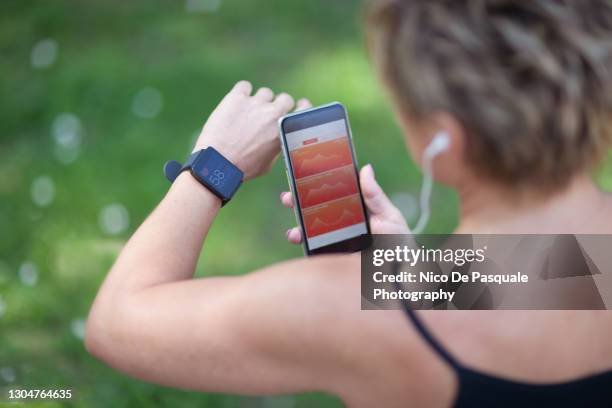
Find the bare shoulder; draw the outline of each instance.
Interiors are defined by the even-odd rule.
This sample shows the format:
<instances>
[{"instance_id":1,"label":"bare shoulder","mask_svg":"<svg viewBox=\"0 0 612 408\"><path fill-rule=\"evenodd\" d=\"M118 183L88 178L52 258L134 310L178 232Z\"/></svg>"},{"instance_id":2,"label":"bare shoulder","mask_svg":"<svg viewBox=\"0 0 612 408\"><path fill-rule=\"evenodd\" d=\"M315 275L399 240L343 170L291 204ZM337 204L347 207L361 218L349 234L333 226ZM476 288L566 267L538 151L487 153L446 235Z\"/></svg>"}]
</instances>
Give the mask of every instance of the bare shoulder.
<instances>
[{"instance_id":1,"label":"bare shoulder","mask_svg":"<svg viewBox=\"0 0 612 408\"><path fill-rule=\"evenodd\" d=\"M422 319L435 338L459 361L466 366L488 374L500 376L520 381L547 383L572 380L579 377L612 369L612 346L608 340L612 335L612 315L607 311L507 311L420 311ZM583 353L566 353L570 349L589 350Z\"/></svg>"},{"instance_id":2,"label":"bare shoulder","mask_svg":"<svg viewBox=\"0 0 612 408\"><path fill-rule=\"evenodd\" d=\"M288 261L266 268L265 273L280 274L278 290L289 287L292 293L286 305L272 315L278 322L267 326L280 327L288 336L300 340L290 342L291 347L285 351L289 354L301 353L321 376L331 380L326 384L328 391L338 395L350 405L373 406L392 397L392 402L421 401L414 406L426 406L433 403L442 405L452 400L456 387L454 375L449 369L429 348L422 340L400 310L361 310L361 279L359 255L349 255L321 256Z\"/></svg>"}]
</instances>

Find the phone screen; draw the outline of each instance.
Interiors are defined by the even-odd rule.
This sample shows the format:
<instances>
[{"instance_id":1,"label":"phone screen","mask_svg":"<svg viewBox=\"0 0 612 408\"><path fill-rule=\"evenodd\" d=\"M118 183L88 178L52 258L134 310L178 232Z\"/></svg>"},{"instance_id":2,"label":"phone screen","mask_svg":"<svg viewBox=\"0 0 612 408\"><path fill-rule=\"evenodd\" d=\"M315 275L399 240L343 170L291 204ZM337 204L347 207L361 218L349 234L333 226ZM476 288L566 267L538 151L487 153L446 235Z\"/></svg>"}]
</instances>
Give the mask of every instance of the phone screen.
<instances>
[{"instance_id":1,"label":"phone screen","mask_svg":"<svg viewBox=\"0 0 612 408\"><path fill-rule=\"evenodd\" d=\"M311 251L353 238L370 234L358 180L349 128L344 109L339 103L328 106L306 112L292 121L288 119L283 122L283 128L286 156L293 183L307 247Z\"/></svg>"}]
</instances>

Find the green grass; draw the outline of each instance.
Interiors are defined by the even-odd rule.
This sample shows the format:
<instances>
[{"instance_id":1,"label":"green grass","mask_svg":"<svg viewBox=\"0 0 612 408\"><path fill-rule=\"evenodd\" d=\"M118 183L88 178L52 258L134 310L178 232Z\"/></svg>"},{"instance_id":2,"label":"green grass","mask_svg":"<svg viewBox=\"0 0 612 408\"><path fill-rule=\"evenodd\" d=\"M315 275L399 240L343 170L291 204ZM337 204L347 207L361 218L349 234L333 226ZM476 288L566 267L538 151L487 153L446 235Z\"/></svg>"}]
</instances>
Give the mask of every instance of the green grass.
<instances>
[{"instance_id":1,"label":"green grass","mask_svg":"<svg viewBox=\"0 0 612 408\"><path fill-rule=\"evenodd\" d=\"M348 107L360 161L373 163L377 177L389 194L418 192L421 176L408 159L401 136L367 60L361 28L359 4L351 0L257 1L223 0L216 12L188 14L183 1L35 1L5 0L0 7L0 297L6 311L0 314L0 369L9 368L16 378L11 384L0 376L0 386L31 388L73 388L76 398L68 405L102 407L164 406L199 407L340 407L337 398L317 393L294 396L257 398L178 391L133 380L106 367L88 355L73 327L82 323L100 283L123 243L163 196L168 187L160 169L165 159L186 157L196 132L224 93L239 79L309 97L317 105L338 99ZM280 163L267 176L246 184L213 224L197 274L237 274L301 254L301 250L284 242L284 231L294 224L293 215L278 203L278 193L288 188ZM65 164L57 160L50 127L62 112L73 112L82 122L80 153L74 162ZM436 188L430 232L449 232L456 223L456 199L448 189ZM133 96L144 87L157 88L163 96L163 110L152 119L141 119L132 113ZM129 213L129 226L117 235L107 234L99 226L101 208L119 202ZM41 70L30 64L31 49L44 38L53 38L59 46L56 63ZM55 193L51 204L40 207L32 201L32 183L42 175L51 178ZM32 262L39 272L35 286L24 285L17 272L24 262ZM610 187L612 178L603 178L601 184Z\"/></svg>"},{"instance_id":2,"label":"green grass","mask_svg":"<svg viewBox=\"0 0 612 408\"><path fill-rule=\"evenodd\" d=\"M76 391L72 405L108 407L157 406L280 407L341 406L336 398L316 393L296 396L257 398L178 391L133 380L110 369L89 356L71 327L84 319L100 283L122 244L162 197L169 186L161 174L162 163L169 158L185 158L197 130L226 91L240 78L309 98L316 104L338 100L348 105L360 161L374 163L379 178L390 192L414 189L419 180L415 169L409 166L401 137L372 73L364 51L358 4L351 1L253 2L223 1L217 11L209 13L187 13L184 2L67 2L3 2L0 14L0 91L1 98L0 203L0 295L6 310L0 318L0 367L10 367L16 378L11 385L0 377L0 384L15 387L70 387ZM284 242L284 231L294 223L293 215L279 206L278 193L288 188L281 166L277 164L268 176L246 184L215 222L198 268L200 276L213 273L236 274L274 262L301 255L301 250ZM80 153L75 161L66 165L56 159L51 127L58 115L67 111L79 117L82 127ZM144 87L157 88L163 96L163 110L153 119L136 118L131 109L135 94ZM98 223L101 208L118 202L129 211L129 227L118 235L106 234ZM33 46L46 37L58 42L56 63L44 69L35 69L29 61ZM31 198L32 183L40 176L51 177L55 190L53 202L40 208ZM38 282L32 287L23 284L17 271L24 262L33 262L38 271ZM384 165L391 160L402 165L397 169ZM242 256L234 257L238 245Z\"/></svg>"}]
</instances>

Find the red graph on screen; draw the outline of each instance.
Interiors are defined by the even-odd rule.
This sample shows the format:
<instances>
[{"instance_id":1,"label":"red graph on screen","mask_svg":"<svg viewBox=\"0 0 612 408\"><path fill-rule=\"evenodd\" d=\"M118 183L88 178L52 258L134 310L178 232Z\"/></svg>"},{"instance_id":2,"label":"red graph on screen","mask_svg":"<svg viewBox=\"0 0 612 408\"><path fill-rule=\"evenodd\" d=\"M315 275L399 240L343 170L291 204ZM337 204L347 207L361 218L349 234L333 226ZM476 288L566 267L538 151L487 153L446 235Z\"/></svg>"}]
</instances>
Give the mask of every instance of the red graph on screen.
<instances>
[{"instance_id":1,"label":"red graph on screen","mask_svg":"<svg viewBox=\"0 0 612 408\"><path fill-rule=\"evenodd\" d=\"M309 238L366 221L365 220L359 195L353 195L344 198L323 204L303 211L303 215L306 233Z\"/></svg>"},{"instance_id":2,"label":"red graph on screen","mask_svg":"<svg viewBox=\"0 0 612 408\"><path fill-rule=\"evenodd\" d=\"M348 137L344 136L318 143L318 137L305 140L300 147L290 152L293 172L296 181L297 193L302 212L306 236L310 238L365 222L365 218L359 193L358 181L353 162L352 153Z\"/></svg>"},{"instance_id":3,"label":"red graph on screen","mask_svg":"<svg viewBox=\"0 0 612 408\"><path fill-rule=\"evenodd\" d=\"M291 160L295 178L298 179L330 170L336 168L348 165L352 163L352 157L348 139L347 137L344 137L332 140L307 146L291 151Z\"/></svg>"},{"instance_id":4,"label":"red graph on screen","mask_svg":"<svg viewBox=\"0 0 612 408\"><path fill-rule=\"evenodd\" d=\"M358 192L357 180L355 174L354 166L346 166L306 178L297 182L297 189L301 207L306 208L339 198L355 194Z\"/></svg>"}]
</instances>

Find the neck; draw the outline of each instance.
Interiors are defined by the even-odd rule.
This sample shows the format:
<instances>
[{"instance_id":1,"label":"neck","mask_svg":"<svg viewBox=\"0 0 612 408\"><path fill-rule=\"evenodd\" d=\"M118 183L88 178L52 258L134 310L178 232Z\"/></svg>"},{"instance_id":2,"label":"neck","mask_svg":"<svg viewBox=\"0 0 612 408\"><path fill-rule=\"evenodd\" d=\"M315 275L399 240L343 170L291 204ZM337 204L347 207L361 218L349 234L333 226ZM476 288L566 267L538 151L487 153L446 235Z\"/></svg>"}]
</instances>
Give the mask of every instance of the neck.
<instances>
[{"instance_id":1,"label":"neck","mask_svg":"<svg viewBox=\"0 0 612 408\"><path fill-rule=\"evenodd\" d=\"M460 201L460 223L455 233L535 233L548 234L571 233L592 233L604 231L612 226L606 211L606 197L597 187L588 175L581 175L573 180L563 190L543 196L532 190L518 193L514 191L495 186L472 183L467 183L458 189Z\"/></svg>"}]
</instances>

